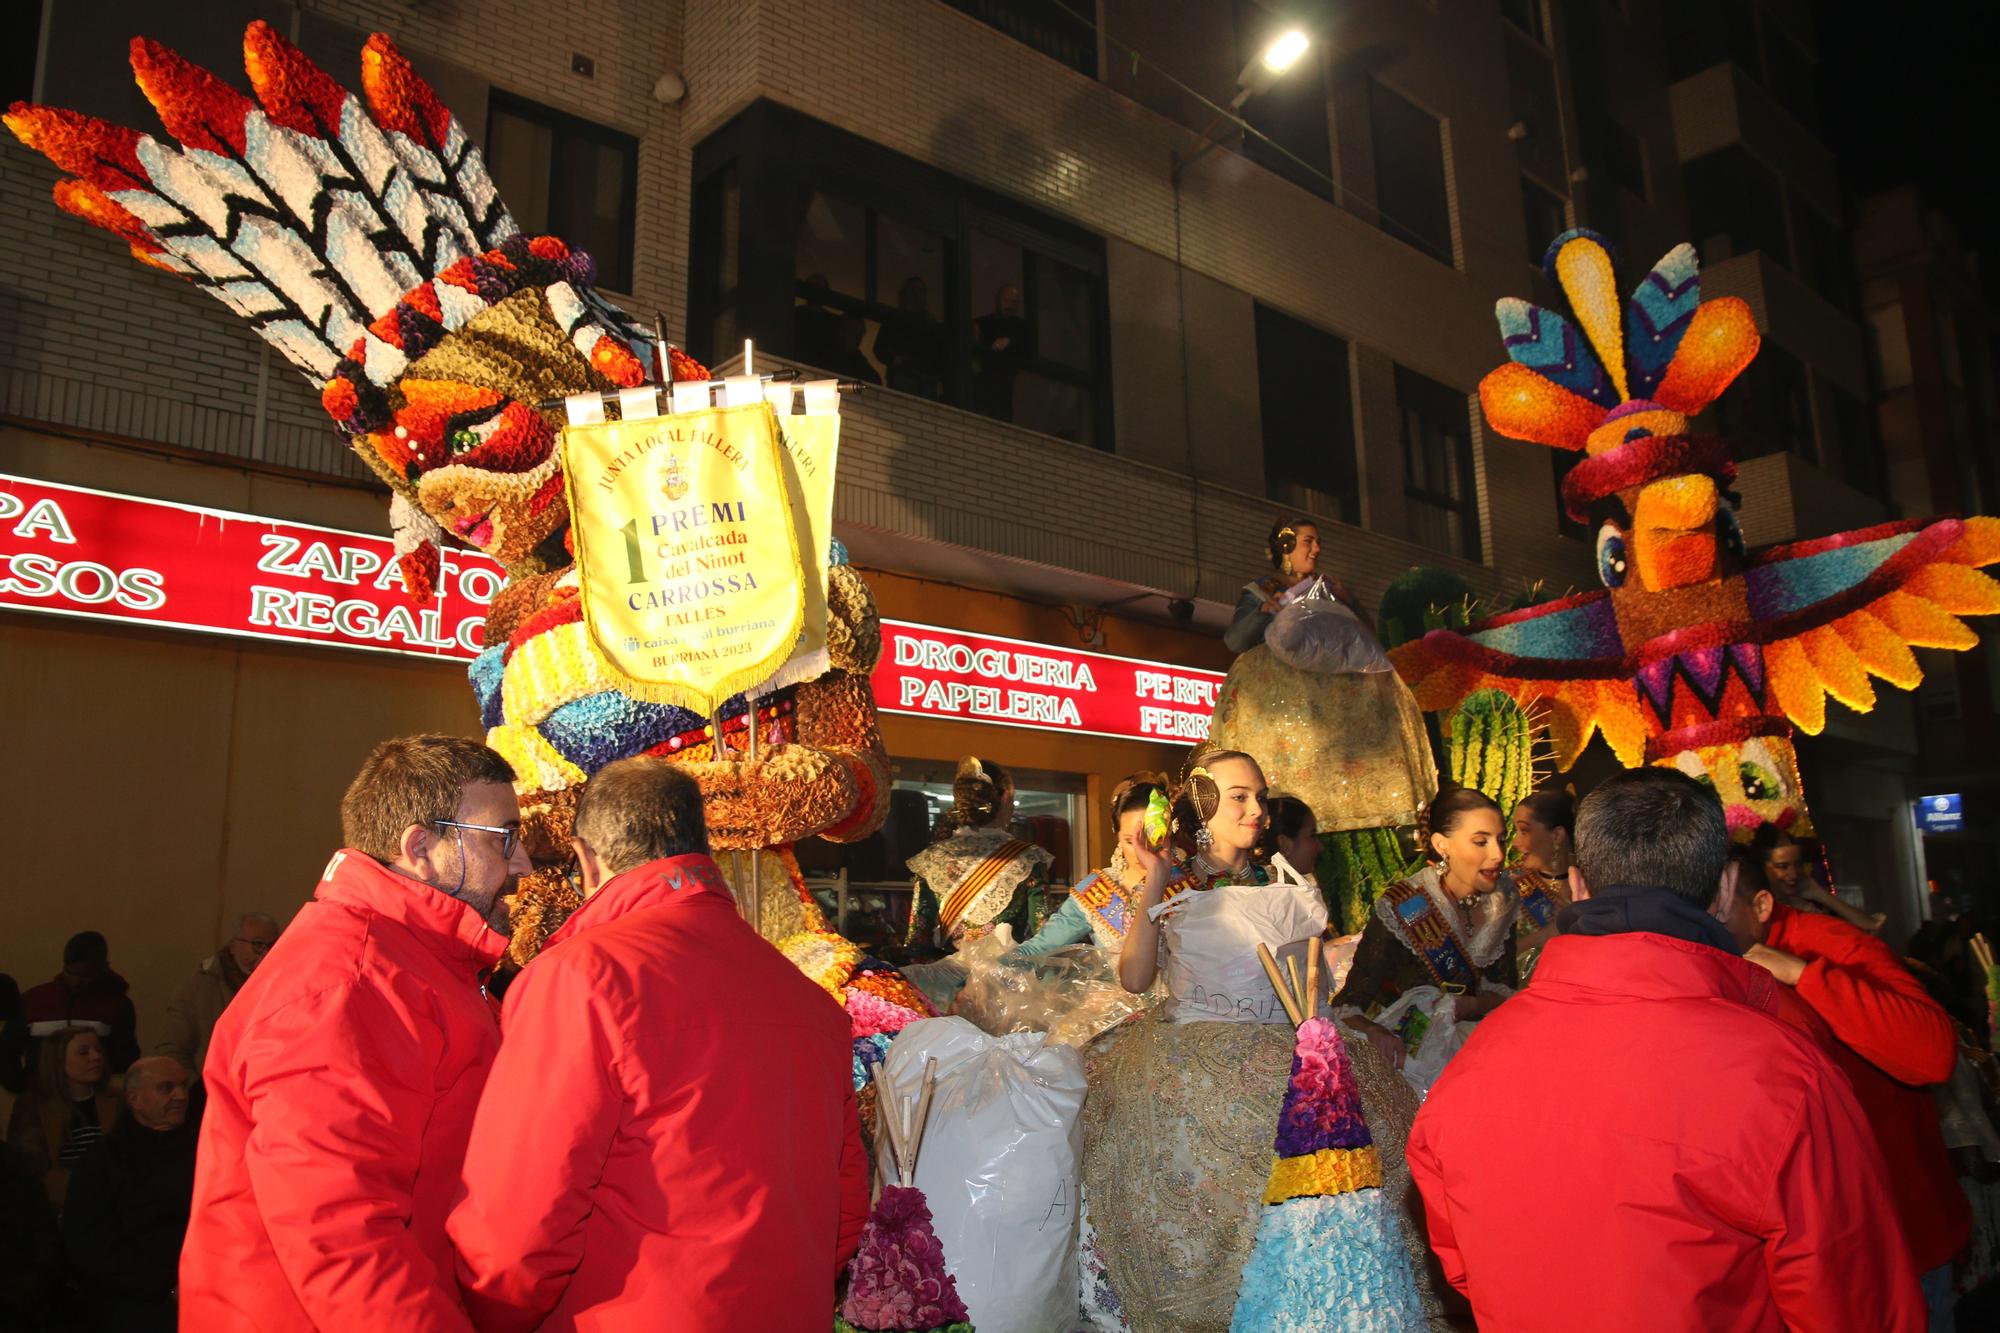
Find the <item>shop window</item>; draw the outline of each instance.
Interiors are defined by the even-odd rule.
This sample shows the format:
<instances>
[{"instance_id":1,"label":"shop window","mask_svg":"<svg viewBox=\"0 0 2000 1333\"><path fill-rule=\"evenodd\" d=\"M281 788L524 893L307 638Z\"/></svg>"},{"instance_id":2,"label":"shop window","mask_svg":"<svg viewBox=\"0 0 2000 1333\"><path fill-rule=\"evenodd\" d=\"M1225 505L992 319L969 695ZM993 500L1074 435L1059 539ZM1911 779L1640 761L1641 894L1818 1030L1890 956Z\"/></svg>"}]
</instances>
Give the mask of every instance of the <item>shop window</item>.
<instances>
[{"instance_id":1,"label":"shop window","mask_svg":"<svg viewBox=\"0 0 2000 1333\"><path fill-rule=\"evenodd\" d=\"M1543 15L1542 0L1501 0L1500 8L1503 17L1519 31L1538 43L1547 45L1547 34Z\"/></svg>"},{"instance_id":2,"label":"shop window","mask_svg":"<svg viewBox=\"0 0 2000 1333\"><path fill-rule=\"evenodd\" d=\"M1087 16L1094 12L1095 5L1064 0L943 0L953 8L1093 79L1098 73L1098 46L1096 26Z\"/></svg>"},{"instance_id":3,"label":"shop window","mask_svg":"<svg viewBox=\"0 0 2000 1333\"><path fill-rule=\"evenodd\" d=\"M1259 304L1254 311L1266 494L1292 506L1360 524L1359 493L1348 346L1346 341Z\"/></svg>"},{"instance_id":4,"label":"shop window","mask_svg":"<svg viewBox=\"0 0 2000 1333\"><path fill-rule=\"evenodd\" d=\"M932 842L952 807L951 786L955 765L952 761L894 760L888 814L881 829L858 843L838 844L815 838L797 844L796 853L812 893L843 935L879 955L899 956L907 928L912 897L907 861ZM1052 858L1043 916L1057 910L1070 887L1088 871L1087 784L1082 775L1009 768L1016 784L1014 835L1048 850Z\"/></svg>"},{"instance_id":5,"label":"shop window","mask_svg":"<svg viewBox=\"0 0 2000 1333\"><path fill-rule=\"evenodd\" d=\"M1249 125L1260 133L1243 136L1242 155L1289 181L1332 202L1334 195L1328 94L1323 66L1316 47L1271 87L1246 101L1241 113ZM1289 22L1254 0L1235 0L1236 65L1240 69L1262 52Z\"/></svg>"},{"instance_id":6,"label":"shop window","mask_svg":"<svg viewBox=\"0 0 2000 1333\"><path fill-rule=\"evenodd\" d=\"M1401 414L1408 530L1412 541L1470 560L1480 560L1481 549L1467 400L1465 394L1401 366L1396 366L1396 390Z\"/></svg>"},{"instance_id":7,"label":"shop window","mask_svg":"<svg viewBox=\"0 0 2000 1333\"><path fill-rule=\"evenodd\" d=\"M554 234L589 253L596 262L599 286L615 292L632 292L638 143L631 135L495 90L488 107L486 161L496 187L526 235Z\"/></svg>"},{"instance_id":8,"label":"shop window","mask_svg":"<svg viewBox=\"0 0 2000 1333\"><path fill-rule=\"evenodd\" d=\"M1784 267L1792 266L1779 184L1772 172L1738 145L1704 155L1685 165L1683 172L1691 226L1702 263L1711 267L1733 256L1760 251Z\"/></svg>"},{"instance_id":9,"label":"shop window","mask_svg":"<svg viewBox=\"0 0 2000 1333\"><path fill-rule=\"evenodd\" d=\"M1522 176L1521 185L1528 263L1540 272L1549 245L1567 229L1566 202L1528 176Z\"/></svg>"},{"instance_id":10,"label":"shop window","mask_svg":"<svg viewBox=\"0 0 2000 1333\"><path fill-rule=\"evenodd\" d=\"M1376 182L1376 200L1381 230L1450 266L1454 260L1442 127L1437 119L1372 78L1367 85Z\"/></svg>"}]
</instances>

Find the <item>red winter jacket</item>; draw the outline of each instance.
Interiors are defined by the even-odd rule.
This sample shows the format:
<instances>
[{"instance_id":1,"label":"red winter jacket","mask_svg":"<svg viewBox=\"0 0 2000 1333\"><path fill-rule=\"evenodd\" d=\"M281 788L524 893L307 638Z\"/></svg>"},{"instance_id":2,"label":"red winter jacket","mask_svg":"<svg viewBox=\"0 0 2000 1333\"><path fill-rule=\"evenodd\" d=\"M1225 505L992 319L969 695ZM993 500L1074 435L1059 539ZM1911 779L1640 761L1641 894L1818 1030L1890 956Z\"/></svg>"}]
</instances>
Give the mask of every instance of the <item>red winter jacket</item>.
<instances>
[{"instance_id":1,"label":"red winter jacket","mask_svg":"<svg viewBox=\"0 0 2000 1333\"><path fill-rule=\"evenodd\" d=\"M1407 1144L1410 1169L1425 1201L1431 1241L1451 1282L1470 1297L1482 1333L1653 1333L1661 1329L1701 1329L1708 1333L1775 1333L1788 1327L1826 1333L1916 1333L1926 1327L1925 1307L1893 1214L1883 1163L1847 1081L1813 1040L1775 1016L1779 989L1768 973L1716 949L1654 932L1559 937L1546 946L1531 986L1489 1015L1433 1085Z\"/></svg>"},{"instance_id":2,"label":"red winter jacket","mask_svg":"<svg viewBox=\"0 0 2000 1333\"><path fill-rule=\"evenodd\" d=\"M1972 1216L1941 1133L1935 1100L1923 1086L1948 1081L1955 1068L1959 1045L1954 1023L1896 956L1876 937L1832 917L1800 912L1780 904L1775 909L1765 943L1808 962L1795 991L1832 1030L1834 1056L1849 1078L1886 1161L1898 1214L1919 1273L1949 1262L1970 1237Z\"/></svg>"},{"instance_id":3,"label":"red winter jacket","mask_svg":"<svg viewBox=\"0 0 2000 1333\"><path fill-rule=\"evenodd\" d=\"M193 1330L470 1330L454 1281L445 1225L476 1103L498 1046L498 1030L480 982L506 944L471 907L349 849L336 854L308 903L224 1012L211 1039L202 1077L207 1090L191 1218L179 1270L181 1327Z\"/></svg>"},{"instance_id":4,"label":"red winter jacket","mask_svg":"<svg viewBox=\"0 0 2000 1333\"><path fill-rule=\"evenodd\" d=\"M485 1333L519 1329L800 1330L829 1326L837 1274L855 1250L868 1207L868 1180L853 1091L850 1025L840 1006L743 922L712 858L691 855L657 860L615 876L570 917L506 995L502 1049L476 1119L464 1166L465 1194L448 1223L468 1310Z\"/></svg>"}]
</instances>

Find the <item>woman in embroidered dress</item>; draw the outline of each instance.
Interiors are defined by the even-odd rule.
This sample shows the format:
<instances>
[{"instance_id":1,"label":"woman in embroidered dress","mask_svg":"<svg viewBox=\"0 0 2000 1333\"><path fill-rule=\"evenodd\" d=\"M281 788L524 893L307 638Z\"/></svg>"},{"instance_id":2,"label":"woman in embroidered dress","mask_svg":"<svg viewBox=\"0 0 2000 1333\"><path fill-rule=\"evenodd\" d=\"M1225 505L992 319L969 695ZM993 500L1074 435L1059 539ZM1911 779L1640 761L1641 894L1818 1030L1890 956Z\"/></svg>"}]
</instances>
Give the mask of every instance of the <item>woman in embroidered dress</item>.
<instances>
[{"instance_id":1,"label":"woman in embroidered dress","mask_svg":"<svg viewBox=\"0 0 2000 1333\"><path fill-rule=\"evenodd\" d=\"M1527 985L1542 948L1556 935L1555 916L1571 899L1567 875L1573 860L1574 800L1567 791L1546 788L1529 795L1514 809L1512 849L1521 858L1511 877L1521 903L1515 927L1517 964L1521 984Z\"/></svg>"},{"instance_id":2,"label":"woman in embroidered dress","mask_svg":"<svg viewBox=\"0 0 2000 1333\"><path fill-rule=\"evenodd\" d=\"M1188 858L1176 867L1172 851L1136 840L1128 854L1143 872L1137 911L1120 951L1119 976L1127 991L1143 992L1164 976L1168 1001L1100 1042L1089 1061L1092 1088L1084 1109L1084 1230L1085 1314L1092 1327L1186 1331L1227 1329L1252 1243L1272 1154L1271 1129L1289 1076L1295 1036L1255 951L1321 937L1328 919L1315 888L1294 876L1275 881L1252 857L1265 828L1265 779L1256 760L1237 751L1199 751L1175 802L1175 829ZM1417 1103L1409 1086L1357 1034L1348 1044L1388 1190L1400 1209L1412 1198L1402 1150ZM1405 1242L1419 1266L1426 1249L1421 1228L1405 1216ZM1435 1313L1435 1298L1425 1286L1426 1310Z\"/></svg>"},{"instance_id":3,"label":"woman in embroidered dress","mask_svg":"<svg viewBox=\"0 0 2000 1333\"><path fill-rule=\"evenodd\" d=\"M1513 927L1520 901L1503 869L1506 841L1501 812L1491 798L1473 788L1448 787L1429 804L1419 822L1420 839L1432 863L1382 893L1376 901L1344 983L1332 1001L1346 1026L1365 1035L1378 1052L1399 1066L1405 1055L1403 1040L1365 1015L1370 1006L1389 1003L1404 992L1423 985L1454 991L1451 1016L1460 1024L1477 1020L1511 994L1516 981Z\"/></svg>"},{"instance_id":4,"label":"woman in embroidered dress","mask_svg":"<svg viewBox=\"0 0 2000 1333\"><path fill-rule=\"evenodd\" d=\"M1275 524L1267 538L1266 553L1275 573L1244 585L1224 641L1233 652L1243 653L1259 644L1277 612L1307 592L1317 574L1317 563L1321 547L1316 523L1308 517L1294 517ZM1332 596L1363 625L1371 628L1365 612L1339 578L1318 575Z\"/></svg>"},{"instance_id":5,"label":"woman in embroidered dress","mask_svg":"<svg viewBox=\"0 0 2000 1333\"><path fill-rule=\"evenodd\" d=\"M1090 942L1115 954L1129 926L1145 876L1132 859L1131 849L1142 836L1144 816L1152 794L1165 789L1164 775L1142 772L1125 778L1115 789L1111 801L1117 840L1109 864L1078 882L1062 906L1032 938L1011 953L1014 960L1039 957L1071 945Z\"/></svg>"},{"instance_id":6,"label":"woman in embroidered dress","mask_svg":"<svg viewBox=\"0 0 2000 1333\"><path fill-rule=\"evenodd\" d=\"M953 807L936 842L905 863L915 878L907 944L916 949L939 949L954 953L967 942L990 934L998 924L1008 924L1017 940L1032 936L1040 920L1040 904L1051 856L1045 849L1014 837L1009 828L1014 812L1014 783L1001 766L970 755L959 762L953 785ZM945 1013L968 975L962 963L948 957L935 964L915 964L904 972Z\"/></svg>"}]
</instances>

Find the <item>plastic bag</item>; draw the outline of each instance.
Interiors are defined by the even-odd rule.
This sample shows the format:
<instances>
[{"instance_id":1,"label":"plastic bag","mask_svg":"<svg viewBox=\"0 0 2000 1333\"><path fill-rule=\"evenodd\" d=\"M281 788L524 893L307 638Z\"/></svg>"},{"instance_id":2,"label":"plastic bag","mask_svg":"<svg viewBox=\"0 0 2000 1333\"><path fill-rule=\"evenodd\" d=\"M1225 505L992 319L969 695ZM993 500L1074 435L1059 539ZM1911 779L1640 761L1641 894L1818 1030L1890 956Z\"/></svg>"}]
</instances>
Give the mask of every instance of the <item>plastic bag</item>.
<instances>
[{"instance_id":1,"label":"plastic bag","mask_svg":"<svg viewBox=\"0 0 2000 1333\"><path fill-rule=\"evenodd\" d=\"M1326 907L1316 888L1295 877L1290 882L1267 885L1225 885L1175 895L1163 922L1166 945L1163 967L1175 1021L1213 1021L1284 1022L1284 1012L1258 957L1257 945L1318 937L1329 923Z\"/></svg>"},{"instance_id":2,"label":"plastic bag","mask_svg":"<svg viewBox=\"0 0 2000 1333\"><path fill-rule=\"evenodd\" d=\"M966 966L968 976L952 1010L990 1035L1024 1032L1045 1032L1051 1041L1081 1048L1096 1036L1144 1010L1162 998L1162 993L1133 994L1126 991L1116 977L1116 954L1089 944L1073 945L1039 957L1007 959L1011 946L991 936L966 945L954 956Z\"/></svg>"},{"instance_id":3,"label":"plastic bag","mask_svg":"<svg viewBox=\"0 0 2000 1333\"><path fill-rule=\"evenodd\" d=\"M1303 596L1280 609L1269 626L1264 640L1276 657L1296 669L1317 674L1373 673L1393 670L1393 665L1371 631L1346 607L1319 588L1316 581L1314 593Z\"/></svg>"},{"instance_id":4,"label":"plastic bag","mask_svg":"<svg viewBox=\"0 0 2000 1333\"><path fill-rule=\"evenodd\" d=\"M1401 1073L1422 1098L1450 1059L1464 1044L1477 1023L1459 1024L1453 1015L1455 997L1431 985L1411 988L1377 1015L1373 1021L1404 1039L1407 1054Z\"/></svg>"},{"instance_id":5,"label":"plastic bag","mask_svg":"<svg viewBox=\"0 0 2000 1333\"><path fill-rule=\"evenodd\" d=\"M961 1017L913 1022L896 1037L885 1066L898 1098L909 1100L921 1087L927 1058L937 1058L936 1082L914 1179L926 1197L949 1269L979 1333L1044 1333L1071 1328L1077 1310L1077 1188L1082 1142L1080 1113L1087 1087L1079 1052L1034 1032L990 1037ZM881 1165L889 1162L885 1135L877 1144Z\"/></svg>"}]
</instances>

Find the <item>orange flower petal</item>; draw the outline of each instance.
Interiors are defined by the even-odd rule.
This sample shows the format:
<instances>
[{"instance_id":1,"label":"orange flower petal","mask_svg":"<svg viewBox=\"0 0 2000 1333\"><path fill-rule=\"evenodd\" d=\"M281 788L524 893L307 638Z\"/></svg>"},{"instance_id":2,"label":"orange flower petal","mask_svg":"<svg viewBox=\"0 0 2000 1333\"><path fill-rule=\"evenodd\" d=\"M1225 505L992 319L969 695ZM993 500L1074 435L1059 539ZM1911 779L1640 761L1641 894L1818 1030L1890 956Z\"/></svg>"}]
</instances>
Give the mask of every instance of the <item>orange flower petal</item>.
<instances>
[{"instance_id":1,"label":"orange flower petal","mask_svg":"<svg viewBox=\"0 0 2000 1333\"><path fill-rule=\"evenodd\" d=\"M1978 637L1952 614L1926 599L1904 590L1889 592L1867 608L1912 647L1942 648L1962 651L1974 647Z\"/></svg>"},{"instance_id":2,"label":"orange flower petal","mask_svg":"<svg viewBox=\"0 0 2000 1333\"><path fill-rule=\"evenodd\" d=\"M1879 619L1865 610L1850 613L1831 626L1870 672L1900 689L1912 689L1921 682L1922 670L1906 643Z\"/></svg>"},{"instance_id":3,"label":"orange flower petal","mask_svg":"<svg viewBox=\"0 0 2000 1333\"><path fill-rule=\"evenodd\" d=\"M1766 671L1772 697L1787 718L1807 734L1817 735L1823 730L1825 722L1825 695L1814 664L1796 638L1770 643L1764 650Z\"/></svg>"},{"instance_id":4,"label":"orange flower petal","mask_svg":"<svg viewBox=\"0 0 2000 1333\"><path fill-rule=\"evenodd\" d=\"M2000 613L2000 583L1979 570L1963 564L1941 563L1921 567L1903 582L1903 590L1928 600L1949 613L1962 616Z\"/></svg>"},{"instance_id":5,"label":"orange flower petal","mask_svg":"<svg viewBox=\"0 0 2000 1333\"><path fill-rule=\"evenodd\" d=\"M1723 297L1701 302L1662 380L1652 395L1653 401L1691 417L1707 407L1755 359L1761 340L1750 307L1739 298Z\"/></svg>"},{"instance_id":6,"label":"orange flower petal","mask_svg":"<svg viewBox=\"0 0 2000 1333\"><path fill-rule=\"evenodd\" d=\"M1876 697L1863 663L1832 627L1823 627L1806 632L1798 639L1817 673L1826 692L1857 712L1870 712L1876 704Z\"/></svg>"},{"instance_id":7,"label":"orange flower petal","mask_svg":"<svg viewBox=\"0 0 2000 1333\"><path fill-rule=\"evenodd\" d=\"M1971 566L1982 566L2000 562L2000 518L1977 516L1964 519L1964 529L1957 541L1943 553L1941 558L1955 564Z\"/></svg>"},{"instance_id":8,"label":"orange flower petal","mask_svg":"<svg viewBox=\"0 0 2000 1333\"><path fill-rule=\"evenodd\" d=\"M1497 432L1510 438L1571 450L1582 450L1591 431L1603 420L1606 410L1517 363L1508 362L1486 375L1479 385L1480 400L1489 422Z\"/></svg>"}]
</instances>

